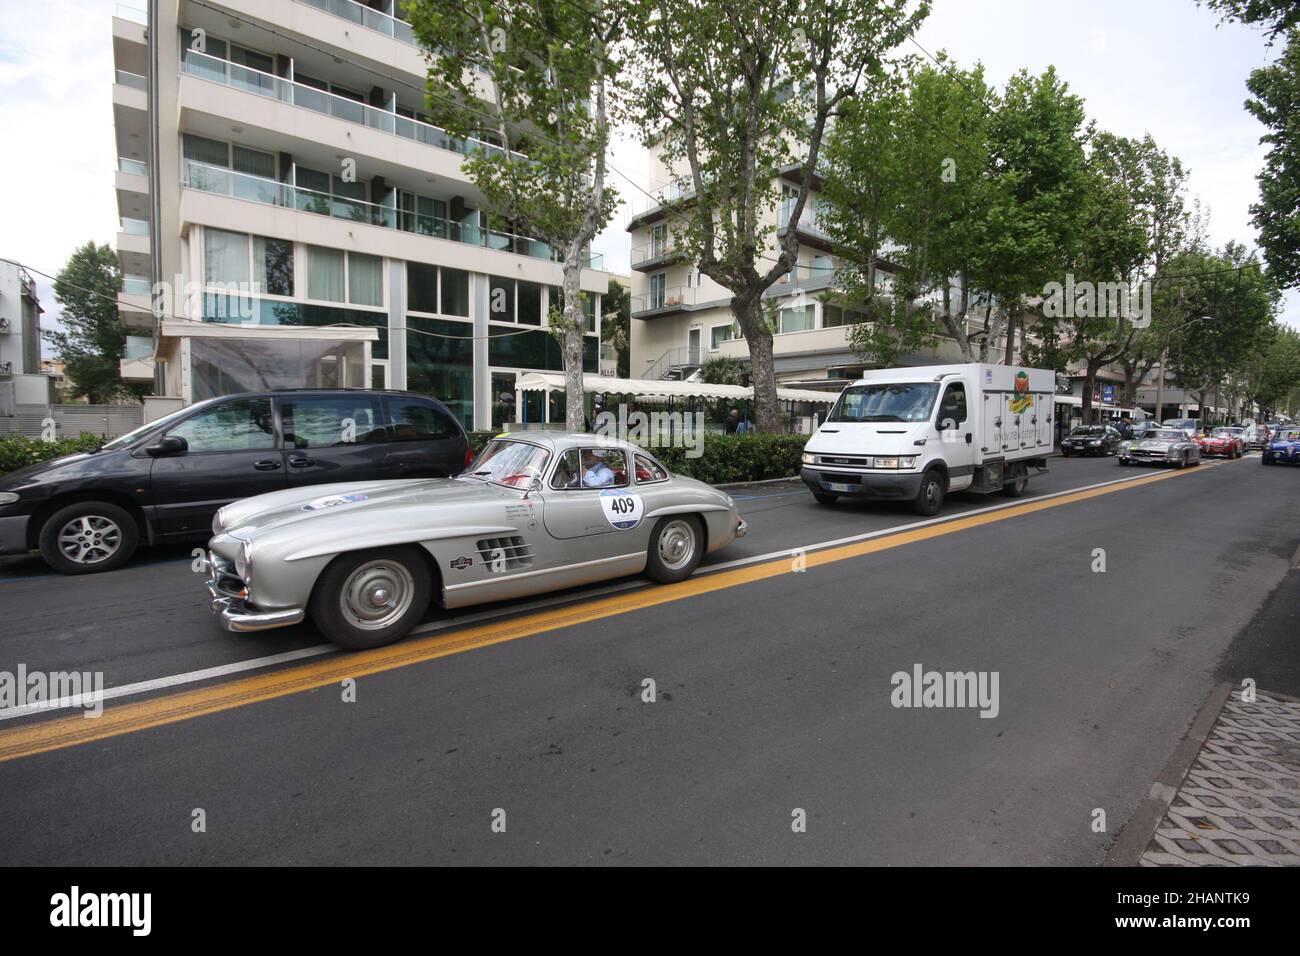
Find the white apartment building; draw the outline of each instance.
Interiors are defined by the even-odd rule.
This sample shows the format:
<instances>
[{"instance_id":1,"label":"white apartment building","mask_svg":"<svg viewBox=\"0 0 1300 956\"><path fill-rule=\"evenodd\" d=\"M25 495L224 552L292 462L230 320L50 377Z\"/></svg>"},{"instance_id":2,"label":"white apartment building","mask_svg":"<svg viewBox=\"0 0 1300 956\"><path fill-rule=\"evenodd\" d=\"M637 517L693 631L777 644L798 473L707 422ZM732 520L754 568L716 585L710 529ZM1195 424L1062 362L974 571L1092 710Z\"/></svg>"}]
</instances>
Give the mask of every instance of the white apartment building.
<instances>
[{"instance_id":1,"label":"white apartment building","mask_svg":"<svg viewBox=\"0 0 1300 956\"><path fill-rule=\"evenodd\" d=\"M515 419L515 374L563 369L559 345L547 330L547 315L559 292L563 270L548 246L489 216L482 197L460 166L470 151L500 148L489 139L457 140L432 123L425 112L426 62L394 0L136 0L150 3L147 15L120 8L113 25L116 76L113 99L119 165L115 184L122 225L116 243L125 276L121 314L131 336L123 376L153 382L156 393L182 403L253 388L317 386L388 387L426 393L445 401L467 428L491 428ZM580 278L588 300L588 372L597 372L601 298L611 278L596 255ZM543 416L539 408L522 410L534 422Z\"/></svg>"},{"instance_id":2,"label":"white apartment building","mask_svg":"<svg viewBox=\"0 0 1300 956\"><path fill-rule=\"evenodd\" d=\"M683 196L678 177L653 149L650 158L651 201L637 204L630 220L632 282L631 375L635 378L688 377L701 363L714 358L749 359L748 347L730 313L730 292L706 277L675 248L674 229L682 214L661 204ZM799 241L798 265L764 293L764 304L775 315L774 364L778 385L835 388L857 377L867 366L848 344L848 326L861 317L858 311L830 301L836 271L842 264L821 222L820 201L814 191L794 228ZM773 229L767 252L767 265L775 261L788 230L802 174L801 166L784 168L777 177L782 199L765 224ZM903 365L961 362L961 353L955 342L944 340L935 348L900 358ZM877 268L880 291L889 291L891 272L887 249ZM1004 336L992 344L996 356L1006 346ZM976 332L981 322L971 318L969 329Z\"/></svg>"},{"instance_id":3,"label":"white apartment building","mask_svg":"<svg viewBox=\"0 0 1300 956\"><path fill-rule=\"evenodd\" d=\"M39 303L35 281L28 272L15 263L0 259L0 416L13 416L17 405L51 405L57 400L53 378L42 371L41 354L40 316L43 311Z\"/></svg>"}]
</instances>

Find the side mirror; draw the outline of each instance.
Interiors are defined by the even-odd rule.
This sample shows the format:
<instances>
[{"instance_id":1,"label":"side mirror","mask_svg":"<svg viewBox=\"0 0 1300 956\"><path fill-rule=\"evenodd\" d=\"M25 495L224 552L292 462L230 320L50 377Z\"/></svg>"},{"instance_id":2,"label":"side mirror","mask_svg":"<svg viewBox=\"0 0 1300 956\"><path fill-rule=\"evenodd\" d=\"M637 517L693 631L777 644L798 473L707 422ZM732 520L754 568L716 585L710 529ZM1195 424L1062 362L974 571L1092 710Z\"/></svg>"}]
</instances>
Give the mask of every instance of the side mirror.
<instances>
[{"instance_id":1,"label":"side mirror","mask_svg":"<svg viewBox=\"0 0 1300 956\"><path fill-rule=\"evenodd\" d=\"M543 482L541 476L534 475L529 482L524 493L524 497L527 498L535 492L540 491L543 486Z\"/></svg>"},{"instance_id":2,"label":"side mirror","mask_svg":"<svg viewBox=\"0 0 1300 956\"><path fill-rule=\"evenodd\" d=\"M182 454L188 450L188 442L184 437L172 435L162 437L157 443L146 448L146 453L155 458L171 456Z\"/></svg>"}]
</instances>

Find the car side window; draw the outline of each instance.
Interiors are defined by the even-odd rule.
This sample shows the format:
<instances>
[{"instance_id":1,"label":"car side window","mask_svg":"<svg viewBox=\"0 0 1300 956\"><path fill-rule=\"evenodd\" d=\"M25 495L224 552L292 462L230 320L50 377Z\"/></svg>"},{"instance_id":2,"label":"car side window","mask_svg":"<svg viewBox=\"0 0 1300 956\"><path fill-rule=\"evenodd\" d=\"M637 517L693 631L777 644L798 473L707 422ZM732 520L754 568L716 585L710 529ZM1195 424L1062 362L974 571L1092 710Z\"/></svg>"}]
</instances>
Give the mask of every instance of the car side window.
<instances>
[{"instance_id":1,"label":"car side window","mask_svg":"<svg viewBox=\"0 0 1300 956\"><path fill-rule=\"evenodd\" d=\"M652 483L667 480L669 475L666 470L656 462L645 455L637 454L634 459L635 463L635 477L638 484Z\"/></svg>"},{"instance_id":2,"label":"car side window","mask_svg":"<svg viewBox=\"0 0 1300 956\"><path fill-rule=\"evenodd\" d=\"M392 441L418 441L439 440L455 437L460 430L451 415L432 403L418 400L388 397L385 399L390 415L390 433Z\"/></svg>"},{"instance_id":3,"label":"car side window","mask_svg":"<svg viewBox=\"0 0 1300 956\"><path fill-rule=\"evenodd\" d=\"M950 421L954 424L960 424L966 421L967 417L966 395L963 383L952 383L946 388L941 405L941 420Z\"/></svg>"},{"instance_id":4,"label":"car side window","mask_svg":"<svg viewBox=\"0 0 1300 956\"><path fill-rule=\"evenodd\" d=\"M316 396L310 397L284 396L279 399L286 446L296 449L321 448L352 444L370 444L386 441L386 435L376 398L361 394L347 393L335 396Z\"/></svg>"},{"instance_id":5,"label":"car side window","mask_svg":"<svg viewBox=\"0 0 1300 956\"><path fill-rule=\"evenodd\" d=\"M168 431L168 435L186 439L189 453L222 452L273 449L276 445L275 431L270 398L240 400L222 403L206 410L180 423Z\"/></svg>"},{"instance_id":6,"label":"car side window","mask_svg":"<svg viewBox=\"0 0 1300 956\"><path fill-rule=\"evenodd\" d=\"M567 450L558 462L550 484L552 489L583 489L625 487L630 483L625 453L619 449L597 448L584 448Z\"/></svg>"}]
</instances>

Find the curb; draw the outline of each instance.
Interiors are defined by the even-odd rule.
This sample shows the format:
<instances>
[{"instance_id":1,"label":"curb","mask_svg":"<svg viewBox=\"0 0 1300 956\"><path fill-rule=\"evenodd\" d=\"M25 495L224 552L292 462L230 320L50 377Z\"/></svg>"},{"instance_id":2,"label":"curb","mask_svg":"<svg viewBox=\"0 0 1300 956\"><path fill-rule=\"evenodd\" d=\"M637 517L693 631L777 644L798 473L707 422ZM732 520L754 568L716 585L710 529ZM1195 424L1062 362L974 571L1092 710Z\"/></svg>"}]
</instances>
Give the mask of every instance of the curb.
<instances>
[{"instance_id":1,"label":"curb","mask_svg":"<svg viewBox=\"0 0 1300 956\"><path fill-rule=\"evenodd\" d=\"M783 477L756 481L727 483L712 486L718 489L741 489L751 487L759 487L781 483L800 482L801 478L795 474L795 476Z\"/></svg>"},{"instance_id":2,"label":"curb","mask_svg":"<svg viewBox=\"0 0 1300 956\"><path fill-rule=\"evenodd\" d=\"M1133 867L1137 865L1184 780L1235 685L1226 681L1215 686L1201 707L1186 734L1178 744L1163 770L1120 833L1105 859L1103 866Z\"/></svg>"}]
</instances>

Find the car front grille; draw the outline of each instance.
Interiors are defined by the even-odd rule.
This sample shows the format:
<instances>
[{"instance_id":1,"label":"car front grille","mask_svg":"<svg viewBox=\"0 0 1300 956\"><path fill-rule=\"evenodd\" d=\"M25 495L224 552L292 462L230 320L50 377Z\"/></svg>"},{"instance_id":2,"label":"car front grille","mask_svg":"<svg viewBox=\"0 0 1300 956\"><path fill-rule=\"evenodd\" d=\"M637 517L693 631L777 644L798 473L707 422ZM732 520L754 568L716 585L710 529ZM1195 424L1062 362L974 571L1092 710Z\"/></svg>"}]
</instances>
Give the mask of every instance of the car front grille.
<instances>
[{"instance_id":1,"label":"car front grille","mask_svg":"<svg viewBox=\"0 0 1300 956\"><path fill-rule=\"evenodd\" d=\"M533 554L529 545L521 536L481 539L476 542L476 548L482 561L490 567L500 562L499 570L511 571L527 569L533 566Z\"/></svg>"},{"instance_id":2,"label":"car front grille","mask_svg":"<svg viewBox=\"0 0 1300 956\"><path fill-rule=\"evenodd\" d=\"M241 598L247 596L247 587L245 582L238 577L233 562L228 560L209 550L208 557L210 575L209 580L217 591L227 596Z\"/></svg>"}]
</instances>

